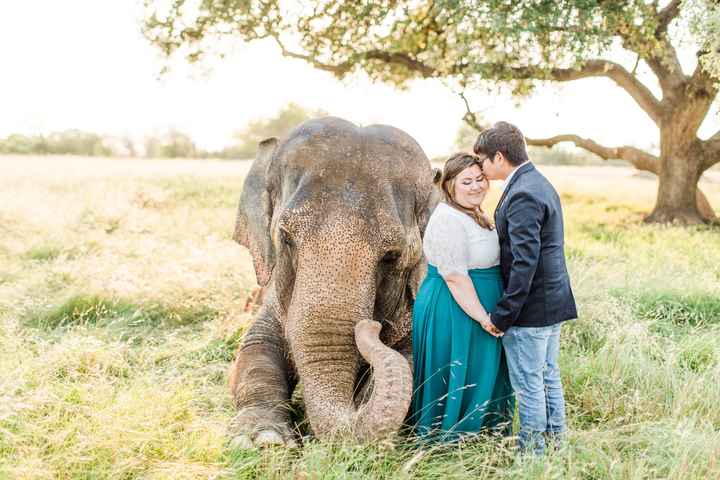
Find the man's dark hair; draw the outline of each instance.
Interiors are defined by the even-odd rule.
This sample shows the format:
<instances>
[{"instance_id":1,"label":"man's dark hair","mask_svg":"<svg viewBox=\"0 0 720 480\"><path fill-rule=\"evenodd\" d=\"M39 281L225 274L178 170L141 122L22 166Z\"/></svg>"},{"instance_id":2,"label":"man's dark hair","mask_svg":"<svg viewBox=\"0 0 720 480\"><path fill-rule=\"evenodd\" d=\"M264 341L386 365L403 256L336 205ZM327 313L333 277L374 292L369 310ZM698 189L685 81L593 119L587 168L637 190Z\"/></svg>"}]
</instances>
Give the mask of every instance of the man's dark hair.
<instances>
[{"instance_id":1,"label":"man's dark hair","mask_svg":"<svg viewBox=\"0 0 720 480\"><path fill-rule=\"evenodd\" d=\"M514 166L520 165L529 159L527 152L524 136L520 130L515 126L507 122L502 121L496 123L490 128L485 130L480 133L476 141L473 149L476 154L487 156L492 162L497 152L501 152L506 159Z\"/></svg>"}]
</instances>

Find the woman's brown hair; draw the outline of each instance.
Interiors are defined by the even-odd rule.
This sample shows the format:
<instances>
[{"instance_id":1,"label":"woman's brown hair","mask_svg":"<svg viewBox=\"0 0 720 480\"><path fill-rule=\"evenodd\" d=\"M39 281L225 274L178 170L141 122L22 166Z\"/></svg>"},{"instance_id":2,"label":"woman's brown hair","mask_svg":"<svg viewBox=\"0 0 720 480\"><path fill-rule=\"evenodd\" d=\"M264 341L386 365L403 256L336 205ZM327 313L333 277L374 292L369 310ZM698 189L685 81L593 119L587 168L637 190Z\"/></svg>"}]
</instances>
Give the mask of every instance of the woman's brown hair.
<instances>
[{"instance_id":1,"label":"woman's brown hair","mask_svg":"<svg viewBox=\"0 0 720 480\"><path fill-rule=\"evenodd\" d=\"M460 211L467 214L477 222L482 227L488 229L495 229L489 217L481 208L471 209L462 206L455 201L454 182L455 178L465 169L476 165L482 170L482 165L478 156L471 153L463 152L459 152L450 156L444 165L440 185L442 190L447 204Z\"/></svg>"}]
</instances>

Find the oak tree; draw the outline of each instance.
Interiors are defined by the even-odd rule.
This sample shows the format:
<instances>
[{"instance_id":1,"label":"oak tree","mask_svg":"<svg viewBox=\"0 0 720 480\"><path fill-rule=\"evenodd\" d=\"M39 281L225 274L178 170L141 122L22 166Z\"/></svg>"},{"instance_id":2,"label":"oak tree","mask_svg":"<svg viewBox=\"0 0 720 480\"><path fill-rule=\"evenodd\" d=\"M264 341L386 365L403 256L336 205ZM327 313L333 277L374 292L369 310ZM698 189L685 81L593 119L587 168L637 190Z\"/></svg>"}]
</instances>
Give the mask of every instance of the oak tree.
<instances>
[{"instance_id":1,"label":"oak tree","mask_svg":"<svg viewBox=\"0 0 720 480\"><path fill-rule=\"evenodd\" d=\"M608 147L569 132L545 139L527 139L530 145L551 146L567 140L606 159L624 159L639 169L657 173L659 184L655 207L646 220L652 222L702 223L717 218L697 184L702 174L720 160L720 131L705 140L696 135L718 94L717 37L720 7L718 0L610 0L321 0L307 3L288 0L174 0L162 10L148 0L144 29L147 38L169 55L181 52L194 62L212 50L218 38L238 38L244 41L272 39L286 57L301 59L340 78L360 69L375 80L401 86L416 78L443 78L467 90L488 81L509 84L518 95L526 94L541 81L567 82L590 77L604 77L626 92L657 126L660 140L659 156L632 146ZM678 35L693 31L699 60L693 71L683 72L677 48ZM636 74L640 62L653 73L660 96ZM618 52L633 54L634 61L628 64ZM465 121L474 122L470 108Z\"/></svg>"}]
</instances>

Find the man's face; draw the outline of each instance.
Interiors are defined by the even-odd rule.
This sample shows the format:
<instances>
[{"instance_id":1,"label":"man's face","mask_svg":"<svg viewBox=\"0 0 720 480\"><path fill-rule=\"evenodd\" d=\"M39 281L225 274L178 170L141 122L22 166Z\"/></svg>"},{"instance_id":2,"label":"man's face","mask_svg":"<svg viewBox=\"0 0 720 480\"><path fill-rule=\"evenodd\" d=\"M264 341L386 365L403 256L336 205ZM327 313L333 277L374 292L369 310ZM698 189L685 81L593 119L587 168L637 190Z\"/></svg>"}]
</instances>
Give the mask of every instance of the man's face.
<instances>
[{"instance_id":1,"label":"man's face","mask_svg":"<svg viewBox=\"0 0 720 480\"><path fill-rule=\"evenodd\" d=\"M502 179L500 169L500 163L499 155L496 154L492 157L484 157L481 162L483 174L490 180L498 180Z\"/></svg>"}]
</instances>

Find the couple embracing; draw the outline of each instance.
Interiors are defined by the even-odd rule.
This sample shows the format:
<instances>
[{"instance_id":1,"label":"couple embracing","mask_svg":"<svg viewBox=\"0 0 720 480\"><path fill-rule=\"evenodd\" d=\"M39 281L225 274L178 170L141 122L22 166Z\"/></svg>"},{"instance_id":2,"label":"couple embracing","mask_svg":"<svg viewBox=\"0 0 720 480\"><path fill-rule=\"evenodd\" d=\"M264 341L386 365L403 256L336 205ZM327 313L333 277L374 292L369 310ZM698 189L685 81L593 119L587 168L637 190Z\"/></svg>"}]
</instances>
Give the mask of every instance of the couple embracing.
<instances>
[{"instance_id":1,"label":"couple embracing","mask_svg":"<svg viewBox=\"0 0 720 480\"><path fill-rule=\"evenodd\" d=\"M487 430L509 435L517 397L520 429L518 440L520 452L542 454L548 443L558 446L565 430L565 408L558 361L561 322L577 317L564 256L563 221L560 200L554 188L529 160L523 135L517 127L505 122L500 122L479 135L474 147L475 154L460 153L448 158L440 181L444 199L433 212L425 232L423 249L428 262L428 271L416 298L413 317L414 387L410 419L420 437L435 441L453 441L466 435ZM489 186L489 180L506 180L493 222L481 209Z\"/></svg>"}]
</instances>

